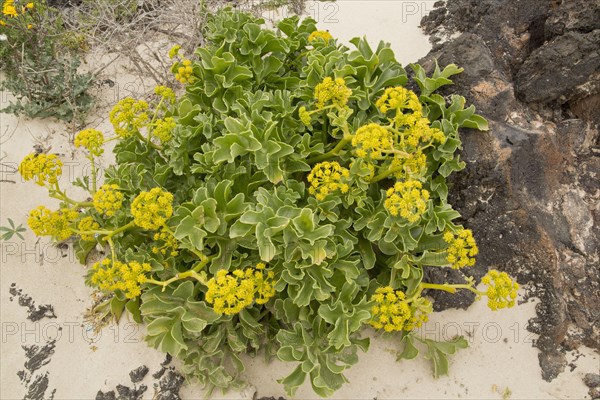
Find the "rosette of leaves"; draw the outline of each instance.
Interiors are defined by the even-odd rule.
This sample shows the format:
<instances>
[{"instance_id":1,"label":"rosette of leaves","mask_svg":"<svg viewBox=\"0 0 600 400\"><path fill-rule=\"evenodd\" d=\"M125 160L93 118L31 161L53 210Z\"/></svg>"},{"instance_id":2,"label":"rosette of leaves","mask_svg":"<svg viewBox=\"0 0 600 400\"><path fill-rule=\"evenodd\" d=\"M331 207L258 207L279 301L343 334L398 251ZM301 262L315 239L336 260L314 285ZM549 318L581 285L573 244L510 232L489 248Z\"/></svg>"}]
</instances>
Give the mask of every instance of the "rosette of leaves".
<instances>
[{"instance_id":1,"label":"rosette of leaves","mask_svg":"<svg viewBox=\"0 0 600 400\"><path fill-rule=\"evenodd\" d=\"M244 367L239 354L262 354L297 364L292 373L280 381L291 395L307 378L318 395L329 396L345 382L344 371L357 362L359 352L369 349L365 329L372 317L372 296L377 287L388 286L412 296L419 288L425 266L447 266L443 232L458 229L454 222L461 215L448 204L447 176L465 167L456 152L460 147L459 128L487 129L487 124L461 96L453 95L449 102L434 90L451 83L450 76L462 71L453 65L437 69L428 77L420 66L412 65L423 111L433 127L444 133L445 141L425 148L426 170L418 179L430 193L424 213L415 223L393 217L384 205L386 191L395 184L394 175L371 181L367 166L348 148L331 152L344 137L343 129L353 132L368 123L387 123L389 118L374 105L387 88L407 86L407 74L385 42L373 48L363 39L353 39L351 49L333 40L309 43L308 36L317 29L314 20L294 17L282 20L274 31L264 28L263 21L245 13L223 10L210 17L205 31L206 45L196 50L191 82L169 113L177 122L171 140L158 146L133 135L115 145L116 163L106 171L106 183L118 185L125 196L123 209L104 222L119 227L131 220L127 207L139 192L159 187L174 194L174 213L167 222L180 250L176 256L152 253L152 232L135 228L112 237L116 258L152 264L152 279L167 283L163 286L146 283L140 299L128 300L118 293L115 308L124 307L142 318L148 328L148 343L183 360L185 373L211 388L225 389L238 384ZM233 316L216 313L206 299L207 281L223 270L231 272L249 267L263 262L273 274L276 293L266 304L254 303ZM350 189L319 201L309 194L307 176L321 158L347 165L353 180ZM299 116L300 108L313 106L315 87L327 77L342 78L352 93L346 107L337 111L330 109L315 114L307 126ZM447 356L465 345L462 339L446 343L425 342L437 375L446 372ZM405 346L401 356L412 359L416 354L411 332L399 332ZM203 275L201 280L187 279L192 269ZM81 243L80 257L94 245Z\"/></svg>"}]
</instances>

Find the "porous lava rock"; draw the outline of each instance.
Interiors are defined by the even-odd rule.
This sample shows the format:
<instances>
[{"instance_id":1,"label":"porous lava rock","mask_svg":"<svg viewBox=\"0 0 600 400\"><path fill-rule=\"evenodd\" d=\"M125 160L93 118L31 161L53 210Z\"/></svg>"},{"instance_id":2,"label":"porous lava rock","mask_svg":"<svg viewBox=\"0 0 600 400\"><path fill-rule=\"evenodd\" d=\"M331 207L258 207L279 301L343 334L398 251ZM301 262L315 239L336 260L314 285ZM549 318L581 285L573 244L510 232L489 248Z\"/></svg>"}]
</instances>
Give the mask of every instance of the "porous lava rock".
<instances>
[{"instance_id":1,"label":"porous lava rock","mask_svg":"<svg viewBox=\"0 0 600 400\"><path fill-rule=\"evenodd\" d=\"M528 329L540 335L535 344L541 351L539 358L544 379L553 380L566 366L565 353L583 344L600 351L600 142L598 128L600 119L600 3L577 0L552 1L526 0L450 0L436 3L436 8L420 24L431 35L434 48L420 63L432 71L436 58L441 66L456 63L465 69L442 94L461 93L491 122L488 132L464 131L461 157L468 163L465 170L451 177L450 202L463 216L463 223L474 231L480 250L477 266L467 274L480 278L488 268L500 269L516 276L521 283L528 284L528 296L540 298L536 317L530 321ZM455 297L445 293L436 293L437 308L466 307L473 301L469 296ZM443 280L460 279L460 276L432 276Z\"/></svg>"}]
</instances>

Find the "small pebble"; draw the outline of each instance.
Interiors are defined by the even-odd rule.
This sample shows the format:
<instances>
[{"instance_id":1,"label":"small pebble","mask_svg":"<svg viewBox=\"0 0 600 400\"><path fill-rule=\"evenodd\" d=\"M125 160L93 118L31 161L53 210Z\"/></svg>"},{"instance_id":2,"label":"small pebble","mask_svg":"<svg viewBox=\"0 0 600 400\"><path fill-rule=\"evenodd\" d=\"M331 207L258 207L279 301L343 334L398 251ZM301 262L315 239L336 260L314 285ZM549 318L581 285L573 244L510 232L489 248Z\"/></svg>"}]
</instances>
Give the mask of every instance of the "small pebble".
<instances>
[{"instance_id":1,"label":"small pebble","mask_svg":"<svg viewBox=\"0 0 600 400\"><path fill-rule=\"evenodd\" d=\"M600 386L600 374L591 373L587 373L583 379L584 383L590 388L595 388Z\"/></svg>"}]
</instances>

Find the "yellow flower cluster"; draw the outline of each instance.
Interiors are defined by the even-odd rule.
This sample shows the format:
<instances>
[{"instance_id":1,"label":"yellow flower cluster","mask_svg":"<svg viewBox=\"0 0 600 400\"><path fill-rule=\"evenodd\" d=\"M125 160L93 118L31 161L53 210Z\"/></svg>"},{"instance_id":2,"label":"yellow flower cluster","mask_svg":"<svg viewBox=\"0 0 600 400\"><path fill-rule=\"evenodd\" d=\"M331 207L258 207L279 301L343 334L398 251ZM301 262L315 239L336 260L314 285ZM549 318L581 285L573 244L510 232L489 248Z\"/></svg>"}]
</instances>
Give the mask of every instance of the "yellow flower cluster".
<instances>
[{"instance_id":1,"label":"yellow flower cluster","mask_svg":"<svg viewBox=\"0 0 600 400\"><path fill-rule=\"evenodd\" d=\"M155 94L159 95L160 96L166 100L172 103L175 102L176 98L174 91L170 88L165 86L160 85L162 86L156 86L154 90Z\"/></svg>"},{"instance_id":2,"label":"yellow flower cluster","mask_svg":"<svg viewBox=\"0 0 600 400\"><path fill-rule=\"evenodd\" d=\"M178 242L173 235L165 229L161 229L160 232L156 232L152 238L156 241L161 241L164 243L161 247L155 246L152 247L152 252L155 254L159 254L173 256L173 257L179 255L178 246Z\"/></svg>"},{"instance_id":3,"label":"yellow flower cluster","mask_svg":"<svg viewBox=\"0 0 600 400\"><path fill-rule=\"evenodd\" d=\"M90 215L81 219L78 224L78 230L84 232L98 230L100 226ZM94 234L81 234L81 239L85 241L92 241L96 238Z\"/></svg>"},{"instance_id":4,"label":"yellow flower cluster","mask_svg":"<svg viewBox=\"0 0 600 400\"><path fill-rule=\"evenodd\" d=\"M18 16L18 13L15 6L14 5L14 0L5 0L3 5L3 9L2 11L3 15L11 17L15 17Z\"/></svg>"},{"instance_id":5,"label":"yellow flower cluster","mask_svg":"<svg viewBox=\"0 0 600 400\"><path fill-rule=\"evenodd\" d=\"M146 274L152 270L151 265L147 263L129 262L131 263L122 263L118 261L111 262L111 259L105 259L93 265L93 273L91 277L91 283L104 291L122 291L128 299L132 299L141 295L141 284L145 283L148 279Z\"/></svg>"},{"instance_id":6,"label":"yellow flower cluster","mask_svg":"<svg viewBox=\"0 0 600 400\"><path fill-rule=\"evenodd\" d=\"M102 147L104 142L104 138L103 133L99 131L94 129L87 129L81 131L77 134L75 138L74 143L76 147L83 147L87 149L91 154L96 156L100 156L104 151Z\"/></svg>"},{"instance_id":7,"label":"yellow flower cluster","mask_svg":"<svg viewBox=\"0 0 600 400\"><path fill-rule=\"evenodd\" d=\"M299 108L299 116L300 120L304 125L309 126L311 125L311 114L307 111L306 107L303 106Z\"/></svg>"},{"instance_id":8,"label":"yellow flower cluster","mask_svg":"<svg viewBox=\"0 0 600 400\"><path fill-rule=\"evenodd\" d=\"M266 265L262 262L256 264L256 271L254 271L254 282L256 290L255 293L255 300L257 304L266 304L270 298L274 296L276 292L274 286L274 271L268 271L265 276L265 271Z\"/></svg>"},{"instance_id":9,"label":"yellow flower cluster","mask_svg":"<svg viewBox=\"0 0 600 400\"><path fill-rule=\"evenodd\" d=\"M384 94L377 100L376 105L381 112L385 113L389 110L396 110L400 111L404 109L412 110L413 112L422 113L422 106L416 94L412 91L400 86L396 87L392 87L385 89Z\"/></svg>"},{"instance_id":10,"label":"yellow flower cluster","mask_svg":"<svg viewBox=\"0 0 600 400\"><path fill-rule=\"evenodd\" d=\"M349 169L343 167L337 162L333 162L322 162L315 165L307 178L308 182L310 183L309 194L313 195L317 200L321 201L325 199L329 194L338 190L342 193L347 193L349 189L349 184L346 183L350 175Z\"/></svg>"},{"instance_id":11,"label":"yellow flower cluster","mask_svg":"<svg viewBox=\"0 0 600 400\"><path fill-rule=\"evenodd\" d=\"M341 108L345 107L348 102L349 98L352 93L350 89L346 85L344 78L337 78L334 80L327 76L323 81L316 86L314 92L314 97L316 101L316 107L319 109L325 107L326 103L330 102L334 105Z\"/></svg>"},{"instance_id":12,"label":"yellow flower cluster","mask_svg":"<svg viewBox=\"0 0 600 400\"><path fill-rule=\"evenodd\" d=\"M494 311L504 308L512 308L515 304L515 300L517 297L517 292L519 288L519 284L511 279L507 273L494 270L490 270L482 279L482 283L488 286L486 294L488 298L488 307Z\"/></svg>"},{"instance_id":13,"label":"yellow flower cluster","mask_svg":"<svg viewBox=\"0 0 600 400\"><path fill-rule=\"evenodd\" d=\"M355 153L357 157L368 159L381 159L383 150L384 151L393 149L393 140L391 132L387 129L375 123L370 123L359 128L352 139L352 144L355 149Z\"/></svg>"},{"instance_id":14,"label":"yellow flower cluster","mask_svg":"<svg viewBox=\"0 0 600 400\"><path fill-rule=\"evenodd\" d=\"M14 4L14 0L4 0L2 7L2 15L11 18L17 17L19 14ZM26 11L34 8L34 5L31 1L24 6L21 7L21 13L25 13ZM5 26L8 24L4 20L0 20L0 26ZM34 25L28 24L26 29L31 29Z\"/></svg>"},{"instance_id":15,"label":"yellow flower cluster","mask_svg":"<svg viewBox=\"0 0 600 400\"><path fill-rule=\"evenodd\" d=\"M411 318L406 322L404 330L406 331L410 331L417 327L421 327L423 323L427 322L429 319L429 315L433 310L433 306L432 302L427 299L423 297L419 297L411 303Z\"/></svg>"},{"instance_id":16,"label":"yellow flower cluster","mask_svg":"<svg viewBox=\"0 0 600 400\"><path fill-rule=\"evenodd\" d=\"M426 322L428 318L428 313L431 312L431 302L421 297L417 300L416 306L411 306L406 300L406 296L403 291L397 290L395 291L389 286L377 288L370 300L376 303L371 309L372 316L370 324L374 329L382 329L387 332L400 331L410 331Z\"/></svg>"},{"instance_id":17,"label":"yellow flower cluster","mask_svg":"<svg viewBox=\"0 0 600 400\"><path fill-rule=\"evenodd\" d=\"M109 114L109 119L114 128L117 135L123 138L130 137L144 127L148 121L149 117L146 111L148 108L148 103L143 100L136 100L127 96L127 98L120 100L113 108Z\"/></svg>"},{"instance_id":18,"label":"yellow flower cluster","mask_svg":"<svg viewBox=\"0 0 600 400\"><path fill-rule=\"evenodd\" d=\"M210 279L207 284L208 288L206 295L206 300L209 304L213 304L214 309L218 314L232 315L236 314L253 303L264 304L275 295L274 282L274 274L271 270L265 274L265 263L258 263L255 268L247 268L244 270L236 270L229 274L226 270L221 270L217 272L216 276Z\"/></svg>"},{"instance_id":19,"label":"yellow flower cluster","mask_svg":"<svg viewBox=\"0 0 600 400\"><path fill-rule=\"evenodd\" d=\"M175 45L169 50L168 55L170 59L172 59L179 54L181 47L180 45Z\"/></svg>"},{"instance_id":20,"label":"yellow flower cluster","mask_svg":"<svg viewBox=\"0 0 600 400\"><path fill-rule=\"evenodd\" d=\"M46 154L42 153L40 154L31 154L25 157L19 166L19 171L23 178L27 181L34 179L38 185L42 186L47 182L51 184L56 184L62 173L62 169L63 163L55 154Z\"/></svg>"},{"instance_id":21,"label":"yellow flower cluster","mask_svg":"<svg viewBox=\"0 0 600 400\"><path fill-rule=\"evenodd\" d=\"M173 117L168 117L156 120L154 126L152 130L152 135L160 140L163 144L171 140L173 131L177 126L176 122Z\"/></svg>"},{"instance_id":22,"label":"yellow flower cluster","mask_svg":"<svg viewBox=\"0 0 600 400\"><path fill-rule=\"evenodd\" d=\"M411 316L409 304L405 301L406 297L402 291L394 291L390 286L377 288L375 294L371 297L371 301L378 303L371 308L372 318L369 324L376 329L383 329L387 332L398 331L402 331Z\"/></svg>"},{"instance_id":23,"label":"yellow flower cluster","mask_svg":"<svg viewBox=\"0 0 600 400\"><path fill-rule=\"evenodd\" d=\"M329 40L333 39L333 36L327 31L322 31L316 30L318 31L313 31L309 36L307 41L312 42L318 39L323 40L326 44Z\"/></svg>"},{"instance_id":24,"label":"yellow flower cluster","mask_svg":"<svg viewBox=\"0 0 600 400\"><path fill-rule=\"evenodd\" d=\"M119 186L115 184L105 184L97 190L93 197L93 203L94 207L99 213L103 213L107 216L112 216L122 207L122 203L124 198L123 194L119 190Z\"/></svg>"},{"instance_id":25,"label":"yellow flower cluster","mask_svg":"<svg viewBox=\"0 0 600 400\"><path fill-rule=\"evenodd\" d=\"M427 168L427 156L419 149L407 157L394 157L390 164L390 169L399 170L393 175L398 179L412 179L422 177L426 172Z\"/></svg>"},{"instance_id":26,"label":"yellow flower cluster","mask_svg":"<svg viewBox=\"0 0 600 400\"><path fill-rule=\"evenodd\" d=\"M192 75L193 73L192 62L188 59L184 59L177 68L175 75L176 80L177 80L183 84L190 83L194 80Z\"/></svg>"},{"instance_id":27,"label":"yellow flower cluster","mask_svg":"<svg viewBox=\"0 0 600 400\"><path fill-rule=\"evenodd\" d=\"M389 211L392 216L399 216L407 220L412 223L417 222L425 212L427 208L427 204L430 194L427 190L422 189L422 185L419 181L413 180L409 180L405 182L396 182L394 187L388 189L386 193L386 199L383 206Z\"/></svg>"},{"instance_id":28,"label":"yellow flower cluster","mask_svg":"<svg viewBox=\"0 0 600 400\"><path fill-rule=\"evenodd\" d=\"M78 218L78 212L72 209L62 209L58 211L52 211L43 206L39 206L39 207L30 211L29 217L27 222L32 231L38 236L50 236L57 240L65 240L71 236L72 232L69 225Z\"/></svg>"},{"instance_id":29,"label":"yellow flower cluster","mask_svg":"<svg viewBox=\"0 0 600 400\"><path fill-rule=\"evenodd\" d=\"M140 227L145 229L152 230L162 227L165 223L173 214L173 194L165 191L157 187L147 191L142 192L133 200L131 207L131 213L134 218L134 223Z\"/></svg>"},{"instance_id":30,"label":"yellow flower cluster","mask_svg":"<svg viewBox=\"0 0 600 400\"><path fill-rule=\"evenodd\" d=\"M453 269L458 269L466 267L470 267L475 265L475 257L478 253L478 249L476 242L470 229L461 229L454 234L448 230L444 235L443 238L449 245L447 252L447 260Z\"/></svg>"},{"instance_id":31,"label":"yellow flower cluster","mask_svg":"<svg viewBox=\"0 0 600 400\"><path fill-rule=\"evenodd\" d=\"M436 128L431 128L429 119L423 117L419 111L411 114L406 114L398 113L394 120L397 126L402 127L403 144L414 147L415 148L421 144L427 144L431 142L443 143L447 140L445 134L440 130Z\"/></svg>"}]
</instances>

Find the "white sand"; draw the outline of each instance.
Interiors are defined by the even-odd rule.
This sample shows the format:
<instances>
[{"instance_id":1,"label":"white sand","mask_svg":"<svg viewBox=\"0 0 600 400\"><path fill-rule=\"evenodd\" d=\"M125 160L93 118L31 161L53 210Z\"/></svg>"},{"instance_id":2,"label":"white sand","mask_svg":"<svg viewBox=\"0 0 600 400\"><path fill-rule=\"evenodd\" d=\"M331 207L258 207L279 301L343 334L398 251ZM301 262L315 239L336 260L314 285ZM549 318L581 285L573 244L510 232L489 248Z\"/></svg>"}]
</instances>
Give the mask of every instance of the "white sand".
<instances>
[{"instance_id":1,"label":"white sand","mask_svg":"<svg viewBox=\"0 0 600 400\"><path fill-rule=\"evenodd\" d=\"M79 265L70 249L62 258L60 251L43 239L39 240L28 230L24 243L15 238L1 244L0 291L2 334L1 348L0 399L22 399L25 391L16 374L26 360L22 345L44 345L49 339L57 338L56 352L41 372L49 371L50 389L56 388L56 399L93 399L97 390L113 390L118 383L130 386L128 371L146 364L151 370L144 382L150 386L144 397L150 399L154 393L151 376L165 358L163 354L147 347L143 341L143 328L123 319L119 326L111 325L97 338L83 322L83 314L91 304L91 290L84 285L85 268ZM444 399L448 398L499 399L507 388L513 399L586 398L587 390L580 379L586 372L597 372L599 356L588 348L580 348L575 371L563 373L550 384L542 380L538 362L538 350L531 346L535 336L526 331L527 321L535 315L534 303L530 302L513 309L491 314L483 303L477 303L466 311L452 310L435 314L422 331L427 338L449 338L456 334L472 332L469 348L458 352L451 360L450 375L436 380L432 376L429 362L420 355L416 360L396 362L397 343L390 339L374 338L369 353L361 355L361 362L347 373L350 382L334 395L335 399L399 399ZM320 26L346 42L358 32L368 36L373 47L380 38L391 43L402 63L414 62L429 51L429 44L418 28L421 14L432 8L434 2L382 1L346 1L331 4L315 2L308 7ZM36 138L52 135L47 143L67 161L72 173L61 180L64 185L87 167L81 153L75 152L68 139L74 132L61 123L20 118L0 114L0 156L4 155L1 178L18 182L0 184L1 224L5 224L7 216L26 226L27 211L42 204L55 208L57 202L47 199L45 190L21 179L16 173L9 170L31 151ZM252 398L257 387L257 396L285 396L283 389L276 381L295 366L276 362L266 365L260 360L248 360L246 376L251 385L241 392L232 392L216 398ZM44 319L35 323L26 320L26 311L14 301L10 303L8 289L13 281L39 304L54 304L57 319ZM133 92L142 93L147 90L133 77L116 67L107 69L108 77L118 83L115 88L105 90L103 103L108 104ZM180 391L183 399L199 399L204 395L200 388L188 384ZM106 108L90 118L92 126L107 130ZM308 383L298 390L296 398L316 398ZM8 96L3 92L0 106L5 106Z\"/></svg>"}]
</instances>

